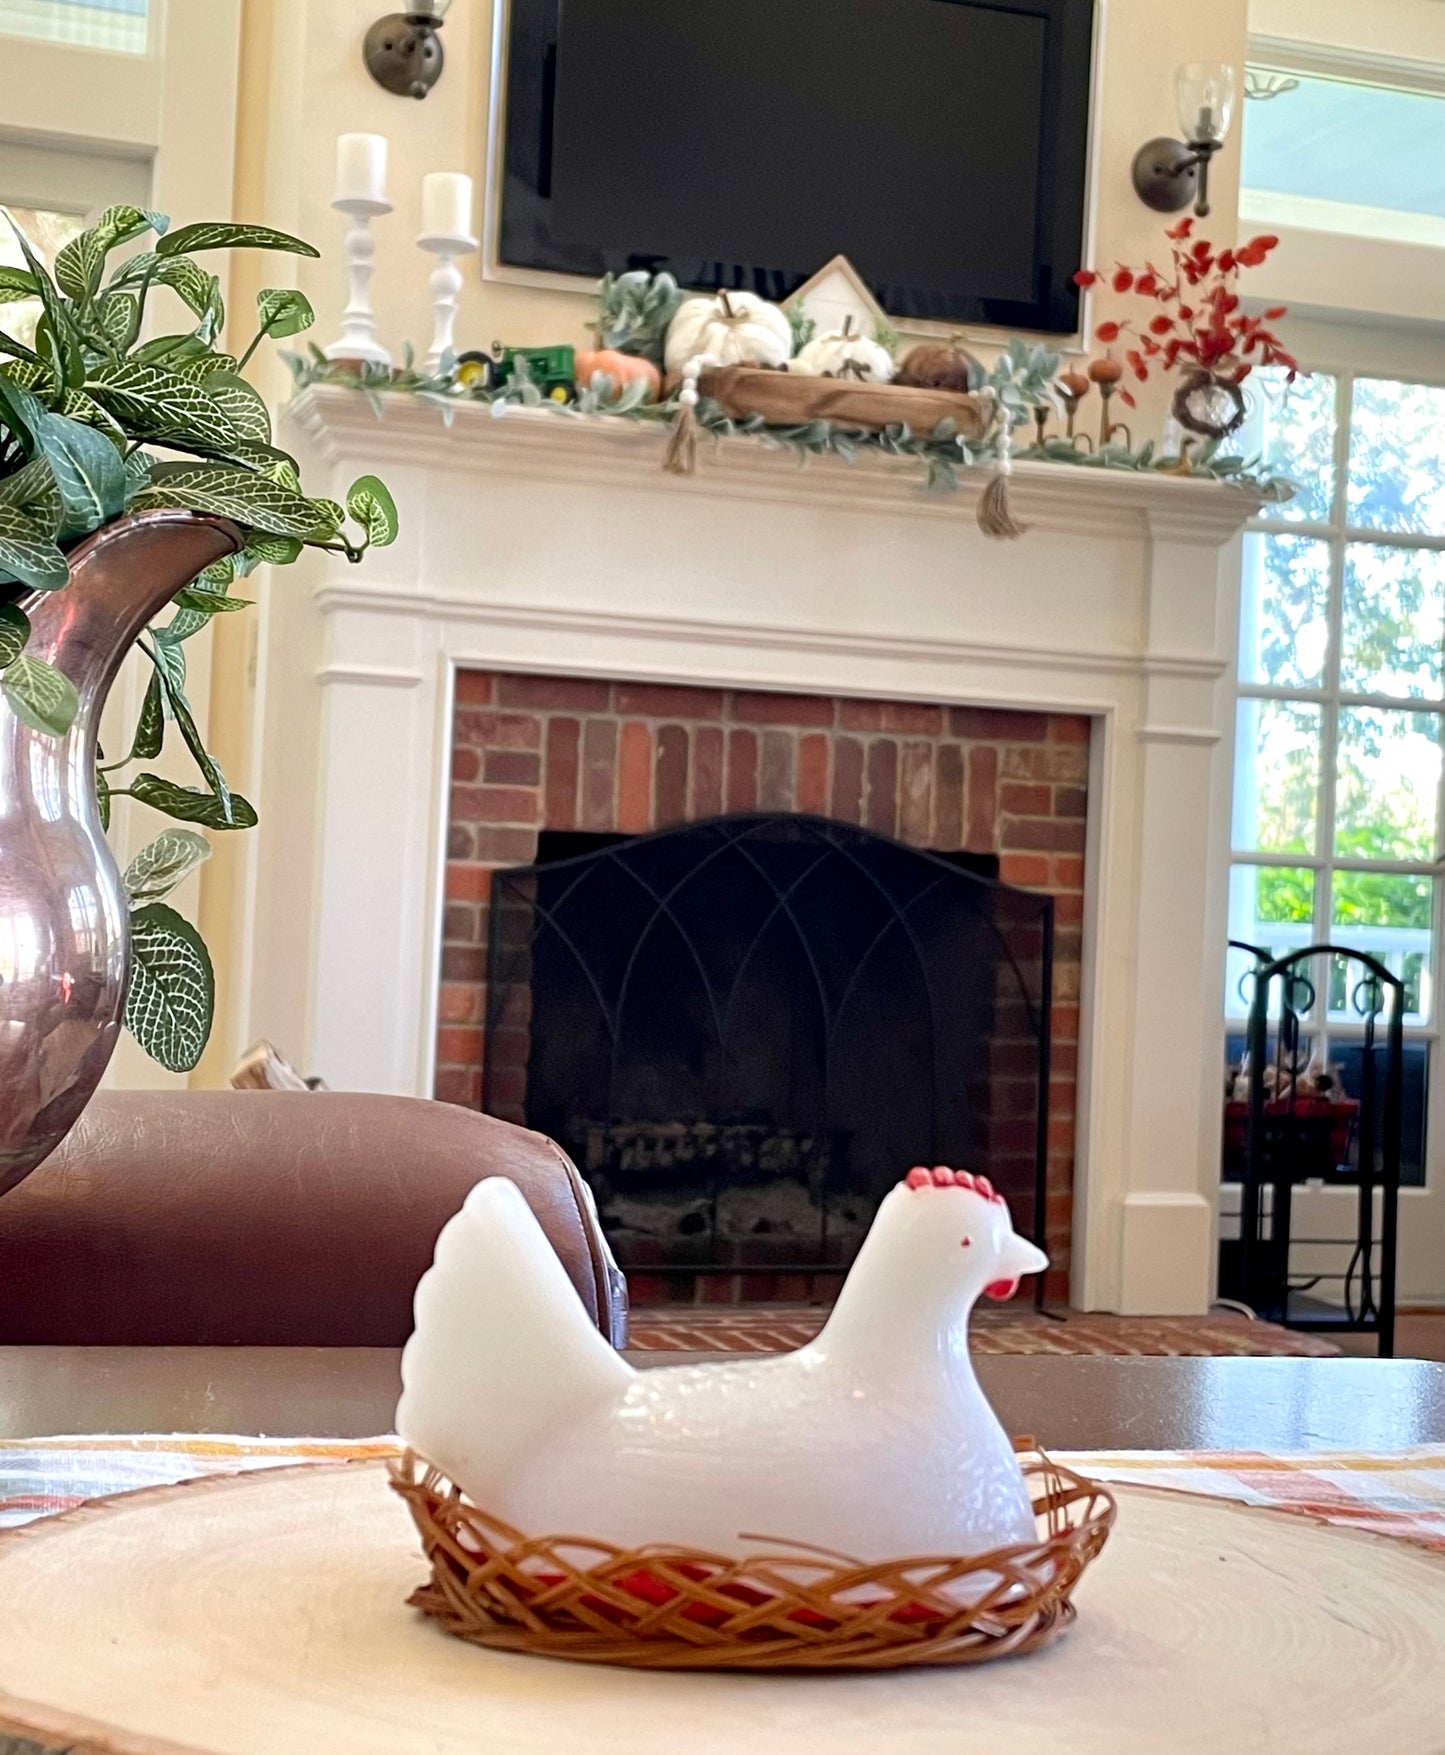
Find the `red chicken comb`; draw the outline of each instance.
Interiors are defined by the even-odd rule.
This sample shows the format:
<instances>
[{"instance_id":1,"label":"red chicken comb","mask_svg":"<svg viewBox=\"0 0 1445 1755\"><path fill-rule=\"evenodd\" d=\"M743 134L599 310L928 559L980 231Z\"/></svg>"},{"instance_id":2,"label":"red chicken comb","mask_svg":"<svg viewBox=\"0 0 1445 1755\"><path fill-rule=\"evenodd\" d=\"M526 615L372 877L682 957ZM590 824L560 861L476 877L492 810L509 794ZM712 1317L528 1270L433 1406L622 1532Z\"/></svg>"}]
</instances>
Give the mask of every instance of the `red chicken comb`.
<instances>
[{"instance_id":1,"label":"red chicken comb","mask_svg":"<svg viewBox=\"0 0 1445 1755\"><path fill-rule=\"evenodd\" d=\"M931 1169L923 1166L914 1166L902 1181L911 1191L927 1187L957 1187L980 1194L996 1204L1007 1205L1004 1197L995 1191L988 1178L974 1175L966 1170L955 1170L945 1166L937 1166Z\"/></svg>"}]
</instances>

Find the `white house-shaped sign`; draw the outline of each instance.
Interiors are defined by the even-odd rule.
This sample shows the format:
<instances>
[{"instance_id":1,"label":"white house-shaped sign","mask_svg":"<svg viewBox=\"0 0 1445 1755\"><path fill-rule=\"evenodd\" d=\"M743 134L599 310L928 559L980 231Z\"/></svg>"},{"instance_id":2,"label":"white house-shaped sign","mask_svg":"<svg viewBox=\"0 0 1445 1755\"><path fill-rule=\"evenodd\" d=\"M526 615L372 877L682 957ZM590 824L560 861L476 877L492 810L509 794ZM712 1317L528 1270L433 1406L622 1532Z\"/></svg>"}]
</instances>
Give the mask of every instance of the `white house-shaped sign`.
<instances>
[{"instance_id":1,"label":"white house-shaped sign","mask_svg":"<svg viewBox=\"0 0 1445 1755\"><path fill-rule=\"evenodd\" d=\"M820 335L843 329L846 317L853 317L853 332L872 338L880 327L886 330L890 327L886 314L849 260L841 254L832 259L799 288L788 303L799 303L816 325Z\"/></svg>"}]
</instances>

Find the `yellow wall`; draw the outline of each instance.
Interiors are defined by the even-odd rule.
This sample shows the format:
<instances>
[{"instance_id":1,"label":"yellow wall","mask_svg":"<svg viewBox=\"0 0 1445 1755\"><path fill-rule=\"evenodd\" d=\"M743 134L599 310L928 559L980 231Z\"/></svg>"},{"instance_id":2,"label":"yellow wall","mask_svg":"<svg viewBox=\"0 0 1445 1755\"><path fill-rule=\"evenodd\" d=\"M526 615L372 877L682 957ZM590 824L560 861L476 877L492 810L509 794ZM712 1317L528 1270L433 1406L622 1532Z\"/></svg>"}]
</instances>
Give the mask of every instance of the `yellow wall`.
<instances>
[{"instance_id":1,"label":"yellow wall","mask_svg":"<svg viewBox=\"0 0 1445 1755\"><path fill-rule=\"evenodd\" d=\"M1263 36L1298 39L1320 46L1439 62L1445 23L1439 0L1329 0L1250 0L1248 11L1250 32Z\"/></svg>"},{"instance_id":2,"label":"yellow wall","mask_svg":"<svg viewBox=\"0 0 1445 1755\"><path fill-rule=\"evenodd\" d=\"M258 286L294 278L317 307L319 342L334 338L345 293L341 256L342 218L331 211L335 136L348 130L382 133L390 140L389 188L396 211L376 225L377 255L373 291L381 339L394 350L407 338L423 349L429 337L428 274L433 263L416 250L422 176L429 170L469 170L482 188L491 76L492 5L486 0L458 0L442 31L448 61L440 82L423 102L391 96L372 82L361 64L361 40L383 0L246 0L237 140L236 217L266 221L309 237L326 252L321 263L242 255L232 265L232 311L244 311ZM1105 20L1098 82L1093 261L1106 266L1160 252L1164 220L1137 201L1130 182L1130 159L1145 138L1177 132L1172 70L1186 60L1244 61L1247 0L1101 0ZM208 1085L222 1079L244 1043L245 894L256 836L224 838L205 874L201 924L216 957L220 1007L212 1048L195 1077ZM467 263L457 331L460 347L581 340L593 309L589 296L484 282L475 259ZM252 771L251 670L256 621L238 617L217 622L211 737L228 773L244 791ZM1232 239L1237 197L1237 151L1233 142L1213 168L1210 235ZM1158 430L1164 397L1152 385L1136 419L1141 431ZM275 368L263 387L279 399L285 392L285 375ZM285 573L258 589L286 589ZM284 728L269 727L267 738L285 738Z\"/></svg>"}]
</instances>

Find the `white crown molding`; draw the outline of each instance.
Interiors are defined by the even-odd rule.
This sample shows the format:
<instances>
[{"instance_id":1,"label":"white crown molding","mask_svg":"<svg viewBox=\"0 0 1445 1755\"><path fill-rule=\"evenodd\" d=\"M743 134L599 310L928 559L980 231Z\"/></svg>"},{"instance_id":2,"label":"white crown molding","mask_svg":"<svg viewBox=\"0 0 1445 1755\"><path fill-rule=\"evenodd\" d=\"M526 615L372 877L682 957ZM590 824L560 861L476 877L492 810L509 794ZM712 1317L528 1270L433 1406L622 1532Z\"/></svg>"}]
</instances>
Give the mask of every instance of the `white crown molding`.
<instances>
[{"instance_id":1,"label":"white crown molding","mask_svg":"<svg viewBox=\"0 0 1445 1755\"><path fill-rule=\"evenodd\" d=\"M1445 93L1445 62L1438 58L1431 60L1253 32L1247 38L1247 63L1283 71L1435 94Z\"/></svg>"}]
</instances>

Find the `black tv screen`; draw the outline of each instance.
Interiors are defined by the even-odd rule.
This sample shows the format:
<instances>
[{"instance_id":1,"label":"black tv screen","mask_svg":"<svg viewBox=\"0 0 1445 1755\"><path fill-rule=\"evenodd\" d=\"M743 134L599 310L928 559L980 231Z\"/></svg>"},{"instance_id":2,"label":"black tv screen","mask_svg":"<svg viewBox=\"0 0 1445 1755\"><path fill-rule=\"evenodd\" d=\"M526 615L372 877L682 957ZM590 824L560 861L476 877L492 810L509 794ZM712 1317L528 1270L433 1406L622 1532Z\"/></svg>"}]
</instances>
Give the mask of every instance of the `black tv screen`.
<instances>
[{"instance_id":1,"label":"black tv screen","mask_svg":"<svg viewBox=\"0 0 1445 1755\"><path fill-rule=\"evenodd\" d=\"M639 268L670 271L685 288L745 288L782 301L836 253L845 253L894 317L1073 332L1079 310L1071 276L1082 260L1094 0L510 0L498 259L506 265L590 276Z\"/></svg>"}]
</instances>

